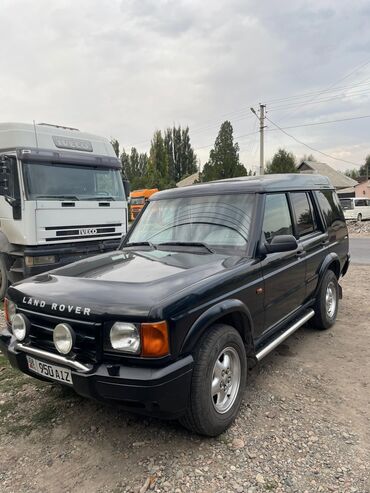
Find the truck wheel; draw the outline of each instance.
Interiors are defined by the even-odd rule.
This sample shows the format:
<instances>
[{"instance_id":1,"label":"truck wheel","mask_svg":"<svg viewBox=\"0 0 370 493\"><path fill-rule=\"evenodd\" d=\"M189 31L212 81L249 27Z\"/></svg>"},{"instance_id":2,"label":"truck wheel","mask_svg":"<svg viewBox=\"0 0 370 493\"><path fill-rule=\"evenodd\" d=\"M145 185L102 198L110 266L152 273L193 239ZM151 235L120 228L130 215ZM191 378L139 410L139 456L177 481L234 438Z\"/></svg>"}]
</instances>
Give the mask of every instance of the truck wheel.
<instances>
[{"instance_id":1,"label":"truck wheel","mask_svg":"<svg viewBox=\"0 0 370 493\"><path fill-rule=\"evenodd\" d=\"M0 254L0 301L1 299L2 301L5 296L9 283L7 273L7 268L5 259L3 254Z\"/></svg>"},{"instance_id":2,"label":"truck wheel","mask_svg":"<svg viewBox=\"0 0 370 493\"><path fill-rule=\"evenodd\" d=\"M315 315L312 319L312 324L315 328L323 330L330 328L335 322L338 310L339 292L338 281L336 275L332 270L328 270L325 274L314 307Z\"/></svg>"},{"instance_id":3,"label":"truck wheel","mask_svg":"<svg viewBox=\"0 0 370 493\"><path fill-rule=\"evenodd\" d=\"M362 221L362 215L360 212L357 216L357 221L360 222Z\"/></svg>"},{"instance_id":4,"label":"truck wheel","mask_svg":"<svg viewBox=\"0 0 370 493\"><path fill-rule=\"evenodd\" d=\"M211 327L201 342L195 357L195 364L193 372L189 407L185 415L179 421L187 428L199 434L212 437L220 434L228 428L237 416L241 403L246 381L247 363L245 348L240 335L232 326L218 324Z\"/></svg>"}]
</instances>

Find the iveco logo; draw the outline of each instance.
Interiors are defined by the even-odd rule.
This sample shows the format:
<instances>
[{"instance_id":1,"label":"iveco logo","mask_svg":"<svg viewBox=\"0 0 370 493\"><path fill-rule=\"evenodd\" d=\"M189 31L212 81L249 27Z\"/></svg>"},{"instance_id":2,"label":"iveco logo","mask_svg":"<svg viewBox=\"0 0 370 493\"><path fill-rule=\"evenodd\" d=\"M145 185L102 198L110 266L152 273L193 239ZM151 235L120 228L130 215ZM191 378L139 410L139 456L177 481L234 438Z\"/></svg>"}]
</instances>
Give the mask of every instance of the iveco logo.
<instances>
[{"instance_id":1,"label":"iveco logo","mask_svg":"<svg viewBox=\"0 0 370 493\"><path fill-rule=\"evenodd\" d=\"M81 236L92 235L96 235L98 232L97 228L85 228L83 229L79 229L79 235Z\"/></svg>"}]
</instances>

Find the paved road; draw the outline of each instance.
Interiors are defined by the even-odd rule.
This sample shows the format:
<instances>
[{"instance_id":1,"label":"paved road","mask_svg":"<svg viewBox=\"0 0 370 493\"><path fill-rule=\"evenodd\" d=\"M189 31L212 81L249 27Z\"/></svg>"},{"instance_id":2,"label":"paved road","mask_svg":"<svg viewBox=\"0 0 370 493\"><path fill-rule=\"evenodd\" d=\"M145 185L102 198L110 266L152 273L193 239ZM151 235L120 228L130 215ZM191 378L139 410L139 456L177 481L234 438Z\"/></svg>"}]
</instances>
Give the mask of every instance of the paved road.
<instances>
[{"instance_id":1,"label":"paved road","mask_svg":"<svg viewBox=\"0 0 370 493\"><path fill-rule=\"evenodd\" d=\"M362 264L366 264L370 265L370 238L350 238L350 243L351 263Z\"/></svg>"}]
</instances>

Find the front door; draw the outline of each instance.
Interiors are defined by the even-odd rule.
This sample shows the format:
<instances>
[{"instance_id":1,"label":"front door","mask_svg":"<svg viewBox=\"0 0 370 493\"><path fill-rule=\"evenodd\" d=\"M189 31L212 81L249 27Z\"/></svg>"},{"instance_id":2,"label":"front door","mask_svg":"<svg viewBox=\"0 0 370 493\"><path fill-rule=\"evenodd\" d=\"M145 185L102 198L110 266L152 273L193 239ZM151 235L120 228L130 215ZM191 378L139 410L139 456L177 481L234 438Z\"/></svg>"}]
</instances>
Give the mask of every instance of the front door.
<instances>
[{"instance_id":1,"label":"front door","mask_svg":"<svg viewBox=\"0 0 370 493\"><path fill-rule=\"evenodd\" d=\"M305 254L303 250L299 249L294 251L275 253L268 253L261 264L264 280L264 295L265 315L264 332L268 331L292 313L303 304L305 297ZM294 235L292 214L286 193L273 193L266 194L264 216L262 231L262 240L269 243L277 235Z\"/></svg>"}]
</instances>

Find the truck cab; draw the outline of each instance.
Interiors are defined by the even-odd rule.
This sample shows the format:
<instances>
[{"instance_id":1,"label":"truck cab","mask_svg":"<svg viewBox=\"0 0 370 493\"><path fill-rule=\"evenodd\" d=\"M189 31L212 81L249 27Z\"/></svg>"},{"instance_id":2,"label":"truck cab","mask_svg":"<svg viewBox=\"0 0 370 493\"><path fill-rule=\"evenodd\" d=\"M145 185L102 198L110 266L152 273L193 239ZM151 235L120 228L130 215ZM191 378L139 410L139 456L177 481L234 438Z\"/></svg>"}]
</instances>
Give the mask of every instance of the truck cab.
<instances>
[{"instance_id":1,"label":"truck cab","mask_svg":"<svg viewBox=\"0 0 370 493\"><path fill-rule=\"evenodd\" d=\"M1 123L0 129L0 298L4 296L8 285L35 274L58 267L87 256L116 249L122 236L126 233L128 217L126 195L122 179L121 166L108 139L81 132L76 129L46 124Z\"/></svg>"},{"instance_id":2,"label":"truck cab","mask_svg":"<svg viewBox=\"0 0 370 493\"><path fill-rule=\"evenodd\" d=\"M131 192L130 197L130 207L131 211L130 216L130 221L134 221L143 208L146 203L149 199L149 197L159 190L155 188L153 189L145 189L135 190Z\"/></svg>"}]
</instances>

